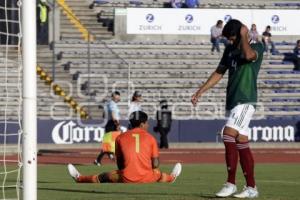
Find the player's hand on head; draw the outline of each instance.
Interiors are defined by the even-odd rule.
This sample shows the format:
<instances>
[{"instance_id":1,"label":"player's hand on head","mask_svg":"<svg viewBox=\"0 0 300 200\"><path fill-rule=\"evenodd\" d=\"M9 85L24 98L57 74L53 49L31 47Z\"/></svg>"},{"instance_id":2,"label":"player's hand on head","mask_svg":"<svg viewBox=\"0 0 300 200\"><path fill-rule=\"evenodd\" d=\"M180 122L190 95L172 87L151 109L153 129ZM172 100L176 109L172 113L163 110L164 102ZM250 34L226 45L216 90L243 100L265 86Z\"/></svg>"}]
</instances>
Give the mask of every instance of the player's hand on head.
<instances>
[{"instance_id":1,"label":"player's hand on head","mask_svg":"<svg viewBox=\"0 0 300 200\"><path fill-rule=\"evenodd\" d=\"M249 32L249 30L246 25L242 25L240 32L241 36L247 36Z\"/></svg>"}]
</instances>

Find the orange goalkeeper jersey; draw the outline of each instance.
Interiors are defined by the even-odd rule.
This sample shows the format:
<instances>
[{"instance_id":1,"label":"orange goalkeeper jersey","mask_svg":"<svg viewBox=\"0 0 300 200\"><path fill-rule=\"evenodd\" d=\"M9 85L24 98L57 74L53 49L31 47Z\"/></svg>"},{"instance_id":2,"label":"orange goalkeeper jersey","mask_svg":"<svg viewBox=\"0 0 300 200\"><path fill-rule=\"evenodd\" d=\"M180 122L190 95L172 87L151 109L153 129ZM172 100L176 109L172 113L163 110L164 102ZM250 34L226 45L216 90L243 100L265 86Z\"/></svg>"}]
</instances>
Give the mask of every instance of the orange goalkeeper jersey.
<instances>
[{"instance_id":1,"label":"orange goalkeeper jersey","mask_svg":"<svg viewBox=\"0 0 300 200\"><path fill-rule=\"evenodd\" d=\"M132 183L145 183L156 182L160 177L153 171L152 164L152 158L159 158L159 153L156 141L154 137L150 134L144 130L139 128L135 128L124 133L117 137L116 142L116 153L117 161L119 166L123 166L124 168L120 170L122 176L123 182Z\"/></svg>"}]
</instances>

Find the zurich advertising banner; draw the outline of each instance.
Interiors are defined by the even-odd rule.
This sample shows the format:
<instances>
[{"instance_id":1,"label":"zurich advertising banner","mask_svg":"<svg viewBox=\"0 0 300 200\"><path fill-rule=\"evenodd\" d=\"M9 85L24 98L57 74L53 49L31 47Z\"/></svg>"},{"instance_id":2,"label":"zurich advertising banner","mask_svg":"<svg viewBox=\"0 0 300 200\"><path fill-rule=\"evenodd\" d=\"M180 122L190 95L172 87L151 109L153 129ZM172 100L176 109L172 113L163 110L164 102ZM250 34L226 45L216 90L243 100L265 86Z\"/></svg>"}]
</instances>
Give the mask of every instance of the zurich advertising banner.
<instances>
[{"instance_id":1,"label":"zurich advertising banner","mask_svg":"<svg viewBox=\"0 0 300 200\"><path fill-rule=\"evenodd\" d=\"M166 34L209 35L211 27L216 24L217 20L222 20L226 22L233 18L238 19L249 27L253 23L257 24L258 31L262 33L267 25L271 26L273 36L274 35L300 35L300 23L293 23L300 15L300 10L281 10L277 9L272 10L246 9L177 9L155 8L154 9L148 8L127 8L127 34Z\"/></svg>"},{"instance_id":2,"label":"zurich advertising banner","mask_svg":"<svg viewBox=\"0 0 300 200\"><path fill-rule=\"evenodd\" d=\"M100 126L100 122L94 120L90 120L83 123L75 120L55 121L57 120L38 120L38 143L66 144L89 143L99 143L102 141L104 133L104 128ZM213 142L220 141L220 133L225 123L225 120L174 120L169 135L168 135L170 142ZM250 125L250 133L249 137L252 142L294 142L300 140L300 122L296 120L253 120ZM0 141L3 145L4 139L6 143L16 143L18 139L18 124L14 123L6 124L0 123ZM159 135L153 132L153 128L156 122L150 119L150 125L149 132L153 134L158 139ZM127 121L122 121L122 128L125 132L127 124ZM7 134L3 134L5 130Z\"/></svg>"},{"instance_id":3,"label":"zurich advertising banner","mask_svg":"<svg viewBox=\"0 0 300 200\"><path fill-rule=\"evenodd\" d=\"M271 33L274 35L300 35L300 23L297 23L298 18L299 20L300 14L300 10L254 10L253 12L253 16L252 21L257 24L257 30L260 30L260 35L265 28L267 24L271 26Z\"/></svg>"}]
</instances>

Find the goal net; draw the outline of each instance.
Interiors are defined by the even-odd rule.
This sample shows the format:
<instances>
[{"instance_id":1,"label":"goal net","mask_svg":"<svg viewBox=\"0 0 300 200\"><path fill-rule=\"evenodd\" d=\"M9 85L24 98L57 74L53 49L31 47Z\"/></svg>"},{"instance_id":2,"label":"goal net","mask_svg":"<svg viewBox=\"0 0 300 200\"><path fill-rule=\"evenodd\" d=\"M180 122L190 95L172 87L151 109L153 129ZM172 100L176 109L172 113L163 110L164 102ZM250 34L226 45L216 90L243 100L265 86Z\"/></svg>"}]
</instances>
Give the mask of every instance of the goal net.
<instances>
[{"instance_id":1,"label":"goal net","mask_svg":"<svg viewBox=\"0 0 300 200\"><path fill-rule=\"evenodd\" d=\"M13 0L0 0L0 79L0 143L0 187L1 192L0 199L21 199L21 171L22 167L21 150L21 143L22 127L21 123L22 107L22 68L21 45L21 10L21 1Z\"/></svg>"}]
</instances>

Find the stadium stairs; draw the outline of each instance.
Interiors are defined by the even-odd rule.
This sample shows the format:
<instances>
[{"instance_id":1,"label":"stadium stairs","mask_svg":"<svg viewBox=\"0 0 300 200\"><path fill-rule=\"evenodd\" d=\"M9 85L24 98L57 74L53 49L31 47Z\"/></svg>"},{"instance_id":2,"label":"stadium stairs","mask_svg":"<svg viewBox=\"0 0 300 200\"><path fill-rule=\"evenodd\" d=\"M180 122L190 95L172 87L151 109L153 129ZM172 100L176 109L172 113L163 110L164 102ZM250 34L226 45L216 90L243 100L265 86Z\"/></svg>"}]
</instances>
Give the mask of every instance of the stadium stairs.
<instances>
[{"instance_id":1,"label":"stadium stairs","mask_svg":"<svg viewBox=\"0 0 300 200\"><path fill-rule=\"evenodd\" d=\"M172 104L177 105L175 110L178 117L188 117L191 113L198 112L198 116L204 118L208 116L212 116L212 112L225 112L221 110L225 101L225 90L226 80L221 81L216 88L207 93L202 99L202 103L208 104L197 111L193 110L190 104L190 96L196 89L209 75L215 68L221 55L210 55L210 43L196 44L180 42L176 43L136 42L111 41L100 42L96 41L91 44L91 77L96 77L98 78L91 78L90 90L96 95L95 99L101 99L107 88L103 87L106 83L98 77L106 77L109 85L108 91L112 90L114 86L121 91L122 95L127 96L128 90L128 68L130 65L131 71L131 82L134 84L130 91L139 90L143 92L144 102L144 108L153 117L155 113L153 113L159 100L164 98L168 99ZM258 108L257 115L278 116L298 116L300 113L298 108L300 104L300 95L299 90L295 90L300 86L300 73L292 71L293 63L281 61L285 58L281 55L270 55L264 59L259 79L259 99L264 105ZM81 79L82 84L88 75L87 51L85 49L87 44L81 41L76 41L62 41L57 44L57 52L60 52L60 62L65 64L67 71L77 80ZM278 43L277 46L278 50L282 52L291 51L293 44L286 45ZM126 96L121 107L124 113L127 111ZM217 109L212 103L217 103ZM84 84L80 89L85 90Z\"/></svg>"},{"instance_id":2,"label":"stadium stairs","mask_svg":"<svg viewBox=\"0 0 300 200\"><path fill-rule=\"evenodd\" d=\"M42 66L45 71L52 73L53 67L55 65L55 76L54 78L56 83L63 87L65 92L71 96L78 102L78 104L84 107L88 106L87 112L89 113L89 117L93 116L99 119L102 115L98 112L98 105L93 105L89 102L91 97L84 92L80 91L80 87L78 90L77 82L72 80L72 75L65 72L64 67L64 63L59 61L55 55L54 60L54 65L53 62L53 53L48 46L39 45L38 50L38 65ZM53 95L53 89L47 85L45 85L43 80L38 79L38 117L41 119L48 119L50 118L59 120L72 119L77 117L77 113L73 112L73 108L72 108L66 103L60 100L58 96ZM78 41L83 41L82 39Z\"/></svg>"},{"instance_id":3,"label":"stadium stairs","mask_svg":"<svg viewBox=\"0 0 300 200\"><path fill-rule=\"evenodd\" d=\"M66 17L67 15L68 20L75 26L82 35L83 39L87 41L89 40L92 41L94 40L94 37L85 27L76 16L75 14L65 1L66 0L57 0L58 5L59 5L62 10L62 12Z\"/></svg>"},{"instance_id":4,"label":"stadium stairs","mask_svg":"<svg viewBox=\"0 0 300 200\"><path fill-rule=\"evenodd\" d=\"M57 77L58 80L70 80L72 87L85 97L77 100L83 103L88 97L91 112L89 112L91 118L98 119L102 117L103 103L109 96L110 92L115 89L119 90L122 94L121 111L126 117L128 100L133 90L141 90L144 99L143 108L153 118L158 105L158 101L162 99L168 99L173 107L175 119L208 119L223 118L224 111L226 78L202 98L201 105L195 109L190 104L191 95L216 67L221 55L217 54L211 55L209 42L166 41L162 42L128 41L121 41L113 37L107 29L100 37L96 34L95 41L90 42L90 64L88 60L88 43L76 35L68 34L65 30L72 32L74 28L69 21L62 18L61 24L62 30L62 40L55 44ZM294 43L286 42L278 42L276 46L280 54L265 56L259 78L259 102L263 103L258 108L257 117L287 117L296 118L300 116L300 88L300 73L293 71L292 63L284 60L284 54L292 51ZM108 3L90 6L93 1L66 0L66 2L83 24L94 32L96 28L103 30L95 18L96 13L103 11L101 17L111 19L113 7L161 7L165 1L144 1L140 4L133 4L126 0L114 1L108 1ZM251 4L253 8L273 8L276 1L253 2L247 1L243 5L233 4L226 1L222 3L232 7L239 6L247 6ZM209 4L217 4L217 1L203 1L202 7L215 7ZM130 67L130 80L132 84L128 85L129 69ZM88 87L87 83L89 78L91 82ZM91 68L88 70L89 64Z\"/></svg>"},{"instance_id":5,"label":"stadium stairs","mask_svg":"<svg viewBox=\"0 0 300 200\"><path fill-rule=\"evenodd\" d=\"M61 19L61 39L79 39L84 38L87 42L89 33L91 36L90 40L99 39L108 39L112 38L112 32L108 31L107 27L104 27L103 24L97 21L97 13L95 13L88 8L88 4L86 1L76 0L57 0L62 10Z\"/></svg>"},{"instance_id":6,"label":"stadium stairs","mask_svg":"<svg viewBox=\"0 0 300 200\"><path fill-rule=\"evenodd\" d=\"M87 112L84 108L85 107L80 106L78 102L71 96L67 94L63 88L58 84L53 81L53 80L41 66L37 66L37 73L39 76L41 78L39 79L44 81L44 83L52 88L52 95L53 93L56 95L63 98L64 102L66 103L73 109L74 113L78 114L79 117L83 119L88 119L89 117L88 113Z\"/></svg>"}]
</instances>

